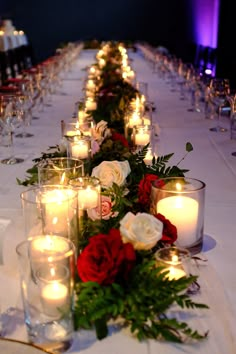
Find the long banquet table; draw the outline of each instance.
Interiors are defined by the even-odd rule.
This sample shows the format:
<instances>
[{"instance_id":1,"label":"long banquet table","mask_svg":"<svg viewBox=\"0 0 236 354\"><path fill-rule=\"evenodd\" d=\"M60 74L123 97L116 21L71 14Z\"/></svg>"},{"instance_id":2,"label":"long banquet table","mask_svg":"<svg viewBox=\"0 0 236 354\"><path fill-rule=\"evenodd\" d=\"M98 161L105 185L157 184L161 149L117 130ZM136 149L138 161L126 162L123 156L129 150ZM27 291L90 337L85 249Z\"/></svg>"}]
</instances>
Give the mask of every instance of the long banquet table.
<instances>
[{"instance_id":1,"label":"long banquet table","mask_svg":"<svg viewBox=\"0 0 236 354\"><path fill-rule=\"evenodd\" d=\"M198 256L208 262L200 262L198 270L201 291L194 299L209 304L210 310L195 310L187 320L192 326L202 332L209 330L208 338L200 342L182 345L157 341L139 342L126 331L120 331L116 325L111 325L108 337L101 341L96 340L94 331L80 331L75 334L74 342L68 353L88 353L117 354L124 353L149 354L160 353L164 354L187 353L231 354L236 353L236 277L235 272L236 226L235 222L236 200L236 158L230 154L236 150L236 141L230 140L229 133L210 133L209 128L215 125L213 121L205 119L203 113L187 111L190 106L189 100L180 100L179 91L171 92L169 83L158 76L140 52L129 51L129 55L132 60L132 66L136 73L138 81L148 82L149 99L155 103L154 121L160 126L160 135L155 141L155 151L160 155L175 152L171 162L176 163L185 155L185 142L190 141L195 149L181 163L181 167L189 169L188 176L202 180L206 183L205 221L203 252ZM15 139L15 149L17 156L25 158L23 163L9 166L0 164L0 281L1 285L0 306L2 312L11 307L17 308L8 319L5 336L14 339L27 340L23 319L15 247L24 237L24 230L20 194L26 187L20 186L16 183L16 177L24 179L26 170L32 166L32 159L39 156L51 146L59 143L61 138L61 119L70 120L73 114L75 102L82 97L82 88L87 74L84 68L95 61L95 50L83 50L73 68L63 80L62 92L53 96L52 106L45 108L39 119L33 121L30 129L35 137L26 139ZM0 146L0 158L6 157L5 147ZM229 128L229 121L225 119L225 123Z\"/></svg>"}]
</instances>

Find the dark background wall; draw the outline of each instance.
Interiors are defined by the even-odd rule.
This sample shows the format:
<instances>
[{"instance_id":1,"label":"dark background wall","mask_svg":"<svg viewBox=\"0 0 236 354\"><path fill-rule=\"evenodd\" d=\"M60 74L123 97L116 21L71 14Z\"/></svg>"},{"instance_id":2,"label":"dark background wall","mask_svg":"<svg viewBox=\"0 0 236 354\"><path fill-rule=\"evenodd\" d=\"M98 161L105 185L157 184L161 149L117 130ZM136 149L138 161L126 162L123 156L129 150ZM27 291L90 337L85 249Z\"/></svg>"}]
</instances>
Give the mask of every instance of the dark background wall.
<instances>
[{"instance_id":1,"label":"dark background wall","mask_svg":"<svg viewBox=\"0 0 236 354\"><path fill-rule=\"evenodd\" d=\"M235 22L235 18L232 6L232 0L221 0L220 13L220 20L218 41L217 56L217 76L220 77L229 78L230 80L231 88L236 92L236 60L235 41L236 29Z\"/></svg>"},{"instance_id":2,"label":"dark background wall","mask_svg":"<svg viewBox=\"0 0 236 354\"><path fill-rule=\"evenodd\" d=\"M188 14L187 0L167 0L163 1L155 0L120 0L116 1L110 0L41 0L37 2L33 0L1 0L0 9L0 15L12 18L14 24L17 28L25 31L29 37L32 43L36 53L36 57L40 60L52 54L57 46L62 42L83 39L91 39L95 38L104 40L115 39L147 40L156 45L160 44L167 46L172 51L181 53L185 47L186 42L190 41L188 29Z\"/></svg>"},{"instance_id":3,"label":"dark background wall","mask_svg":"<svg viewBox=\"0 0 236 354\"><path fill-rule=\"evenodd\" d=\"M196 45L193 33L193 17L192 0L73 0L0 0L0 17L11 18L16 28L24 30L30 40L34 49L36 60L41 61L54 53L55 49L60 43L70 41L95 39L102 40L145 40L156 46L161 45L165 46L174 54L187 62L194 62L196 50ZM233 26L231 13L230 0L221 0L220 28L219 33L219 45L217 51L217 75L231 78L232 83L236 86L235 63L235 55L232 59L231 41Z\"/></svg>"}]
</instances>

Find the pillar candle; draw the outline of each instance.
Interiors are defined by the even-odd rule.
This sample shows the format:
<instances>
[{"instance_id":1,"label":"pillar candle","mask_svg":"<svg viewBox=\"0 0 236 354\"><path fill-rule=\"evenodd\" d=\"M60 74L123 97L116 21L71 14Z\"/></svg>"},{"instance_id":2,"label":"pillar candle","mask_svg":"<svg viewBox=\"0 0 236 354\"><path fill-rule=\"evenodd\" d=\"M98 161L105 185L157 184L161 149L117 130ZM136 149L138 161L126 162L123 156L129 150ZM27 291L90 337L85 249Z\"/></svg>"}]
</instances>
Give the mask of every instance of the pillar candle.
<instances>
[{"instance_id":1,"label":"pillar candle","mask_svg":"<svg viewBox=\"0 0 236 354\"><path fill-rule=\"evenodd\" d=\"M157 202L157 212L162 214L174 224L177 228L178 237L177 241L180 246L185 247L193 244L196 240L197 225L198 215L198 203L195 199L185 196L176 195L178 196L172 196L162 199Z\"/></svg>"}]
</instances>

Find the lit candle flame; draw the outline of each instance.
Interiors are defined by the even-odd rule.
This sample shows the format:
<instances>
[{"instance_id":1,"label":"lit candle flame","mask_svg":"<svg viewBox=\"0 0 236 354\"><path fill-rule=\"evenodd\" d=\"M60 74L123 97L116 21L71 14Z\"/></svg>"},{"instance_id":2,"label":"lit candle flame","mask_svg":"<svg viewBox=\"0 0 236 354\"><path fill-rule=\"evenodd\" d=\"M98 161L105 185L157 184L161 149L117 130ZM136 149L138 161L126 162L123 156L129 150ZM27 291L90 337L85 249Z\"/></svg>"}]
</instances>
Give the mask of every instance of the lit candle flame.
<instances>
[{"instance_id":1,"label":"lit candle flame","mask_svg":"<svg viewBox=\"0 0 236 354\"><path fill-rule=\"evenodd\" d=\"M51 267L53 268L50 268L50 273L53 278L56 274L55 269L56 268Z\"/></svg>"},{"instance_id":2,"label":"lit candle flame","mask_svg":"<svg viewBox=\"0 0 236 354\"><path fill-rule=\"evenodd\" d=\"M173 255L172 258L172 262L174 263L178 263L178 255Z\"/></svg>"},{"instance_id":3,"label":"lit candle flame","mask_svg":"<svg viewBox=\"0 0 236 354\"><path fill-rule=\"evenodd\" d=\"M181 191L182 189L182 187L180 183L176 183L176 189L177 191Z\"/></svg>"}]
</instances>

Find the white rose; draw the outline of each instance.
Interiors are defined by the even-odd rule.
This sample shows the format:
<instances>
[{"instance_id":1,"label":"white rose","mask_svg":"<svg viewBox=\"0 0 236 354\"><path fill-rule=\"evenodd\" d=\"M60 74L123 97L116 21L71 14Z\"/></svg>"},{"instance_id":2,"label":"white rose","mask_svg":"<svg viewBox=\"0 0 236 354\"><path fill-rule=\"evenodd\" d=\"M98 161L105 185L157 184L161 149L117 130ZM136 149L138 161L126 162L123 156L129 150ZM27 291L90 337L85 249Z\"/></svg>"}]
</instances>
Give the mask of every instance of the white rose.
<instances>
[{"instance_id":1,"label":"white rose","mask_svg":"<svg viewBox=\"0 0 236 354\"><path fill-rule=\"evenodd\" d=\"M135 215L129 211L125 216L120 222L120 230L122 237L123 243L133 243L134 249L139 250L148 250L155 246L155 245L162 237L163 223L152 215L145 213L138 213Z\"/></svg>"},{"instance_id":2,"label":"white rose","mask_svg":"<svg viewBox=\"0 0 236 354\"><path fill-rule=\"evenodd\" d=\"M101 184L104 188L108 188L112 186L113 182L120 186L124 184L127 176L131 172L130 168L129 163L128 161L104 161L101 163L92 170L92 177L96 177L100 180Z\"/></svg>"}]
</instances>

